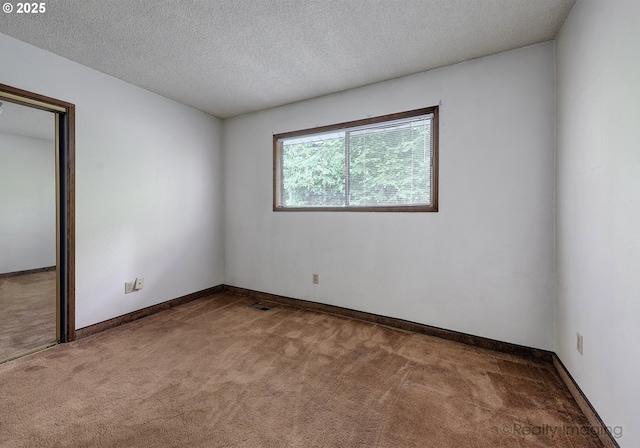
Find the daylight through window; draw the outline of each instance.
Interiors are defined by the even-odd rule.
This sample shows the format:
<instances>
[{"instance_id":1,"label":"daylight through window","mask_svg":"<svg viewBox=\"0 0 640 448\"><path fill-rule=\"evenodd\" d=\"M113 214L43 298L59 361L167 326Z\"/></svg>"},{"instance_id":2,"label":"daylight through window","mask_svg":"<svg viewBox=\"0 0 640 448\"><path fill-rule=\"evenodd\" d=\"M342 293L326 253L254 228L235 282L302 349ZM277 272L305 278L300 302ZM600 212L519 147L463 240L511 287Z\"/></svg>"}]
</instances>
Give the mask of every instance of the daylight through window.
<instances>
[{"instance_id":1,"label":"daylight through window","mask_svg":"<svg viewBox=\"0 0 640 448\"><path fill-rule=\"evenodd\" d=\"M438 113L437 106L408 112L318 128L274 135L274 210L343 210L366 211L437 211L437 135Z\"/></svg>"}]
</instances>

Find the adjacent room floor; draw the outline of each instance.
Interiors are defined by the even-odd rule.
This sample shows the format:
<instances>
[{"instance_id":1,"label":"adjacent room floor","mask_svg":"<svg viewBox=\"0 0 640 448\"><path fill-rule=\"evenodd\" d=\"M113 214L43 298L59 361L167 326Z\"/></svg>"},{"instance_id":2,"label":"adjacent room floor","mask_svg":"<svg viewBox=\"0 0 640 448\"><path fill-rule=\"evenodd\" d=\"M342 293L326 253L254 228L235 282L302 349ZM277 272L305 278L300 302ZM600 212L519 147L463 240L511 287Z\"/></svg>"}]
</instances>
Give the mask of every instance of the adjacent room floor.
<instances>
[{"instance_id":1,"label":"adjacent room floor","mask_svg":"<svg viewBox=\"0 0 640 448\"><path fill-rule=\"evenodd\" d=\"M22 275L10 276L0 278L0 361L12 356L56 341L56 270L47 271Z\"/></svg>"},{"instance_id":2,"label":"adjacent room floor","mask_svg":"<svg viewBox=\"0 0 640 448\"><path fill-rule=\"evenodd\" d=\"M83 339L0 365L0 445L4 447L86 446L303 447L321 446L376 447L600 447L598 439L580 430L589 424L551 366L445 340L345 318L281 306L263 312L248 307L252 302L240 296L219 293Z\"/></svg>"}]
</instances>

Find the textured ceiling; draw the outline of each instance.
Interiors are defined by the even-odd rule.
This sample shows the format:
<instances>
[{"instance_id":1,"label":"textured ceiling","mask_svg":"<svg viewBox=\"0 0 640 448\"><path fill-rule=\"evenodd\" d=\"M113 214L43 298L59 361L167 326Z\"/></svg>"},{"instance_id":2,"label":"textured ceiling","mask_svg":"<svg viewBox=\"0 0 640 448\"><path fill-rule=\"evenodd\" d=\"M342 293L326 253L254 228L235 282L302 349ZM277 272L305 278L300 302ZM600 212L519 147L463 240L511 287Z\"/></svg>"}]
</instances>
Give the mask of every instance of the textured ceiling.
<instances>
[{"instance_id":1,"label":"textured ceiling","mask_svg":"<svg viewBox=\"0 0 640 448\"><path fill-rule=\"evenodd\" d=\"M553 39L576 0L177 0L49 0L45 14L0 14L0 32L219 117L224 118L336 92Z\"/></svg>"},{"instance_id":2,"label":"textured ceiling","mask_svg":"<svg viewBox=\"0 0 640 448\"><path fill-rule=\"evenodd\" d=\"M0 98L2 112L0 115L0 133L20 135L54 141L55 139L55 126L54 113L9 102Z\"/></svg>"}]
</instances>

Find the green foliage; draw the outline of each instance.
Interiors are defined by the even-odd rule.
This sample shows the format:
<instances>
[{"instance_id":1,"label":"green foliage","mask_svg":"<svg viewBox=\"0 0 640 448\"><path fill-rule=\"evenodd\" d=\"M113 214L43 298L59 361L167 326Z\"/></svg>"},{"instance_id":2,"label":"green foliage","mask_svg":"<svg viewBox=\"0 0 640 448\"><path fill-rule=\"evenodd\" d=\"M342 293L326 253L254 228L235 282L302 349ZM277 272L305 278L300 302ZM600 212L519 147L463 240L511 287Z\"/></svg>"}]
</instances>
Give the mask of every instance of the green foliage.
<instances>
[{"instance_id":1,"label":"green foliage","mask_svg":"<svg viewBox=\"0 0 640 448\"><path fill-rule=\"evenodd\" d=\"M397 129L352 136L350 140L350 205L358 206L383 205L405 205L430 203L430 137L424 126L413 127Z\"/></svg>"},{"instance_id":2,"label":"green foliage","mask_svg":"<svg viewBox=\"0 0 640 448\"><path fill-rule=\"evenodd\" d=\"M283 199L286 206L293 207L316 206L343 206L345 201L345 153L344 138L333 138L324 140L283 146Z\"/></svg>"},{"instance_id":3,"label":"green foliage","mask_svg":"<svg viewBox=\"0 0 640 448\"><path fill-rule=\"evenodd\" d=\"M283 198L285 206L292 207L317 206L369 206L423 204L430 203L431 163L431 149L430 121L415 123L411 126L391 127L350 132L339 138L332 136L324 140L283 145ZM349 194L347 199L347 172L346 153L348 157L349 174L348 185Z\"/></svg>"}]
</instances>

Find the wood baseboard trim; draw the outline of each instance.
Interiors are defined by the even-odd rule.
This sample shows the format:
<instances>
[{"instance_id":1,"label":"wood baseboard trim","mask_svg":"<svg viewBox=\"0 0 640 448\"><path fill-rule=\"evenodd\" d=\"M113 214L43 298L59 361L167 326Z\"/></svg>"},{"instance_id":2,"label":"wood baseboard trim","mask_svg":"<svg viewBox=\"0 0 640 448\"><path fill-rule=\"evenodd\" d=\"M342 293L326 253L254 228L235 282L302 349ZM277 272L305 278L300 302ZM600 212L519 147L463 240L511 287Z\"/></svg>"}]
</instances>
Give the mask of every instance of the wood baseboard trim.
<instances>
[{"instance_id":1,"label":"wood baseboard trim","mask_svg":"<svg viewBox=\"0 0 640 448\"><path fill-rule=\"evenodd\" d=\"M56 270L56 266L48 266L50 267L45 267L27 270L19 271L4 273L0 274L0 279L3 278L13 277L18 276L38 273L43 272L47 272L54 271Z\"/></svg>"},{"instance_id":2,"label":"wood baseboard trim","mask_svg":"<svg viewBox=\"0 0 640 448\"><path fill-rule=\"evenodd\" d=\"M248 297L254 300L268 302L341 316L373 323L454 341L486 349L502 352L537 361L551 364L553 352L500 341L413 322L374 314L326 304L276 295L232 286L224 285L224 291L233 294Z\"/></svg>"},{"instance_id":3,"label":"wood baseboard trim","mask_svg":"<svg viewBox=\"0 0 640 448\"><path fill-rule=\"evenodd\" d=\"M566 386L587 419L591 428L598 436L603 445L607 448L620 448L620 446L611 432L610 427L607 427L566 368L555 352L552 359L554 368L563 382Z\"/></svg>"},{"instance_id":4,"label":"wood baseboard trim","mask_svg":"<svg viewBox=\"0 0 640 448\"><path fill-rule=\"evenodd\" d=\"M177 306L204 297L218 294L223 292L223 285L219 285L174 299L154 305L114 318L86 327L76 330L76 340L128 323Z\"/></svg>"}]
</instances>

